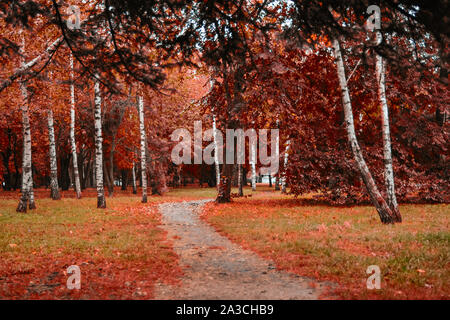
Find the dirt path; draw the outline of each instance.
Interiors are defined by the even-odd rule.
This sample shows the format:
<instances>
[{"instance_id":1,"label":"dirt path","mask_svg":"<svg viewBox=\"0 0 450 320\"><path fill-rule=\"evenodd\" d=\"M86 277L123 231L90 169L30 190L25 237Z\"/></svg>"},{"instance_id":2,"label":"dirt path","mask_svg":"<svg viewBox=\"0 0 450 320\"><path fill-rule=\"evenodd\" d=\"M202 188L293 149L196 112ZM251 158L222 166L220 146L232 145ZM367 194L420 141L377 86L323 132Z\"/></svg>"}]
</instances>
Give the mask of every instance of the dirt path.
<instances>
[{"instance_id":1,"label":"dirt path","mask_svg":"<svg viewBox=\"0 0 450 320\"><path fill-rule=\"evenodd\" d=\"M301 277L285 272L276 270L272 263L264 260L252 252L241 248L219 234L210 226L198 217L202 205L211 200L201 200L188 202L168 203L161 204L159 208L163 217L163 228L168 231L168 237L173 239L175 252L180 256L180 263L185 270L181 286L172 286L160 284L155 288L156 299L243 299L317 299L326 286L311 279ZM314 282L314 286L309 285Z\"/></svg>"}]
</instances>

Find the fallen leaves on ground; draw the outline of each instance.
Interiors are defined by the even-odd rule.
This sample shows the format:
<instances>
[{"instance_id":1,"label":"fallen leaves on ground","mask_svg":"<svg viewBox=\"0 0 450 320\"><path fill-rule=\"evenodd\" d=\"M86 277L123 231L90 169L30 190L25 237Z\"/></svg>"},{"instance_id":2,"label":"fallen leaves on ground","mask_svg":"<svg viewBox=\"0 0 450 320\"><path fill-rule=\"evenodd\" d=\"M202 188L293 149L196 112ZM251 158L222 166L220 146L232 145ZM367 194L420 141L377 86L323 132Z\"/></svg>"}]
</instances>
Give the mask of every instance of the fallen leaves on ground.
<instances>
[{"instance_id":1,"label":"fallen leaves on ground","mask_svg":"<svg viewBox=\"0 0 450 320\"><path fill-rule=\"evenodd\" d=\"M119 198L107 199L110 209L95 209L95 198L73 199L64 199L60 201L38 200L38 209L25 215L14 212L16 201L2 200L6 208L0 220L0 250L2 258L0 262L0 298L5 299L149 299L153 297L153 289L156 282L177 283L181 271L177 263L178 259L172 248L171 242L166 239L166 233L160 227L160 217L154 204L141 204L134 198ZM66 282L71 275L67 273L67 268L72 265L79 265L81 273L81 289L67 289Z\"/></svg>"},{"instance_id":2,"label":"fallen leaves on ground","mask_svg":"<svg viewBox=\"0 0 450 320\"><path fill-rule=\"evenodd\" d=\"M339 285L329 294L346 299L450 299L450 255L449 208L447 204L427 205L401 205L400 209L404 218L404 223L392 225L384 225L379 222L375 209L369 206L330 206L307 199L292 199L273 193L258 193L251 199L242 198L236 199L231 203L219 205L212 203L206 205L202 217L224 235L243 247L254 251L263 257L274 261L279 268L301 275L334 282ZM369 265L378 265L381 270L381 290L368 290L366 286L368 275L366 271Z\"/></svg>"}]
</instances>

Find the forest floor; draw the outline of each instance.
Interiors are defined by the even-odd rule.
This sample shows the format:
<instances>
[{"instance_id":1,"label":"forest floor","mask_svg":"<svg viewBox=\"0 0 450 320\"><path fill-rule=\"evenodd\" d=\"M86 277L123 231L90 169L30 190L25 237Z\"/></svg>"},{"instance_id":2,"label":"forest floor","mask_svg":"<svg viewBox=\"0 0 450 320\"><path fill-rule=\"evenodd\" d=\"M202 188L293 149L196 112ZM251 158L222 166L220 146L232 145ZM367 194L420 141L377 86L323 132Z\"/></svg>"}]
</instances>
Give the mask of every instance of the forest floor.
<instances>
[{"instance_id":1,"label":"forest floor","mask_svg":"<svg viewBox=\"0 0 450 320\"><path fill-rule=\"evenodd\" d=\"M50 189L35 189L35 195L37 208L21 215L15 211L20 195L19 191L0 192L0 299L154 299L154 284L163 282L173 284L179 282L182 272L171 240L167 238L166 231L161 228L161 217L157 205L163 202L176 202L210 198L214 198L215 188L188 187L171 190L163 196L149 196L147 204L141 204L139 192L134 196L130 190L124 191L115 188L114 197L106 197L107 209L96 209L96 189L82 190L83 199L76 200L73 190L60 192L63 198L59 201L49 199ZM67 274L67 268L72 265L79 265L81 273L81 290L68 290L66 283L71 274Z\"/></svg>"},{"instance_id":2,"label":"forest floor","mask_svg":"<svg viewBox=\"0 0 450 320\"><path fill-rule=\"evenodd\" d=\"M276 269L273 263L258 256L251 251L243 249L215 231L211 226L199 218L200 209L207 200L176 203L165 203L159 205L163 223L162 227L168 232L168 236L174 239L174 250L180 258L179 262L184 271L180 284L176 285L165 284L161 283L156 289L156 299L176 299L185 300L212 299L216 300L225 299L231 300L235 299L242 300L249 299L253 300L262 299L287 299L294 300L317 299L324 290L326 283L319 283L314 280Z\"/></svg>"},{"instance_id":3,"label":"forest floor","mask_svg":"<svg viewBox=\"0 0 450 320\"><path fill-rule=\"evenodd\" d=\"M16 213L17 200L0 200L0 299L152 299L154 285L157 281L176 282L181 273L178 263L178 258L160 225L160 217L155 203L141 204L138 197L116 197L107 199L108 209L96 209L96 198L84 198L79 200L68 198L57 201L46 199L36 199L37 209L23 214ZM72 265L79 266L81 274L81 290L69 290L66 285L68 279L67 268Z\"/></svg>"},{"instance_id":4,"label":"forest floor","mask_svg":"<svg viewBox=\"0 0 450 320\"><path fill-rule=\"evenodd\" d=\"M275 192L266 186L258 185L256 193L245 187L243 198L234 198L232 203L219 205L207 203L206 199L213 199L216 193L215 188L186 187L172 190L163 196L149 196L147 205L140 203L140 196L127 191L117 190L113 198L107 197L107 209L96 209L95 190L83 190L83 199L75 200L73 191L63 191L61 202L48 199L50 190L40 189L35 191L37 209L24 214L15 213L19 192L0 192L0 299L165 299L169 298L296 299L327 298L362 299L450 299L450 255L449 204L427 205L401 205L404 223L385 226L380 223L375 209L370 206L338 207L317 203L309 196L298 199ZM381 290L366 290L367 270L368 265L379 265L381 272ZM81 272L81 290L69 290L65 284L69 276L66 268L71 265L79 265Z\"/></svg>"},{"instance_id":5,"label":"forest floor","mask_svg":"<svg viewBox=\"0 0 450 320\"><path fill-rule=\"evenodd\" d=\"M252 250L264 259L274 261L276 268L321 281L328 281L338 284L329 293L342 299L450 299L450 208L448 204L404 204L399 206L403 217L403 224L385 225L380 223L376 210L371 206L329 206L316 202L311 196L298 199L275 192L260 192L251 197L235 199L232 203L223 205L209 203L205 205L201 218L234 243L245 249ZM381 273L381 290L368 290L366 283L369 276L366 272L370 265L379 266Z\"/></svg>"}]
</instances>

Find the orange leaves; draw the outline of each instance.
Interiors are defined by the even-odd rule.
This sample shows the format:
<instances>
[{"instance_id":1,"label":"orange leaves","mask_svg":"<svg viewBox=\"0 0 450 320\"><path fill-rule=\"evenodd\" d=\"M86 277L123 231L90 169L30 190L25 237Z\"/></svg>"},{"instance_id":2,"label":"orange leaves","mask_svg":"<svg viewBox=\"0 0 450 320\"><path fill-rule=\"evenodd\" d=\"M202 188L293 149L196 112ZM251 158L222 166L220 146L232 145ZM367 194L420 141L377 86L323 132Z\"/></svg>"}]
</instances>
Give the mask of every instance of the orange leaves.
<instances>
[{"instance_id":1,"label":"orange leaves","mask_svg":"<svg viewBox=\"0 0 450 320\"><path fill-rule=\"evenodd\" d=\"M76 199L51 202L50 208L41 208L39 214L48 216L42 222L34 223L24 220L17 223L12 236L22 240L18 243L9 243L0 260L0 297L5 299L152 299L154 284L158 281L175 283L181 271L177 265L177 259L170 242L166 240L165 232L159 228L159 218L153 205L135 205L134 198L119 198L109 200L114 208L93 214L89 209L80 210L75 213L68 209ZM68 276L66 268L71 265L80 266L81 276L81 290L67 290L66 283ZM51 229L46 224L50 216L54 216L56 211L58 215L51 222ZM86 198L79 201L90 201ZM42 231L43 223L46 231Z\"/></svg>"}]
</instances>

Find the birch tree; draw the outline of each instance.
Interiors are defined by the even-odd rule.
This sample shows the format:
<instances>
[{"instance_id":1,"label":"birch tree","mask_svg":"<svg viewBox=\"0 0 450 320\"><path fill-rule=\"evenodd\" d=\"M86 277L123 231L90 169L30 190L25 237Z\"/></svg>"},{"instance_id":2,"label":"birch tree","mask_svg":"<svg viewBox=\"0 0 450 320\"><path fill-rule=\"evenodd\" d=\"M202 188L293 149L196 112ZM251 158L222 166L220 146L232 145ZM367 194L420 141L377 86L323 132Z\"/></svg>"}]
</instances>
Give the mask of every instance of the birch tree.
<instances>
[{"instance_id":1,"label":"birch tree","mask_svg":"<svg viewBox=\"0 0 450 320\"><path fill-rule=\"evenodd\" d=\"M30 209L34 209L36 208L34 200L33 184L32 173L31 134L29 114L29 103L28 98L27 85L25 81L20 82L21 97L22 99L21 105L22 117L23 139L22 173L22 180L21 195L18 206L16 210L18 212L27 212L27 203ZM21 53L24 54L25 50L25 41L22 34L22 42ZM22 68L25 68L25 61L23 61Z\"/></svg>"},{"instance_id":2,"label":"birch tree","mask_svg":"<svg viewBox=\"0 0 450 320\"><path fill-rule=\"evenodd\" d=\"M146 162L146 142L145 125L143 96L138 94L138 107L139 119L140 141L140 154L141 162L142 194L142 203L147 203L147 180L146 167L147 169Z\"/></svg>"},{"instance_id":3,"label":"birch tree","mask_svg":"<svg viewBox=\"0 0 450 320\"><path fill-rule=\"evenodd\" d=\"M211 110L213 122L213 133L214 153L214 159L216 178L216 186L218 189L220 182L220 174L219 155L217 139L217 130L216 117L214 111L214 107L212 107ZM212 91L215 83L215 79L211 78L210 81L210 89L209 94Z\"/></svg>"},{"instance_id":4,"label":"birch tree","mask_svg":"<svg viewBox=\"0 0 450 320\"><path fill-rule=\"evenodd\" d=\"M401 222L402 220L398 207L395 191L395 187L393 170L392 159L391 144L390 129L388 108L386 96L385 81L385 63L382 57L378 54L376 54L376 75L378 90L378 96L381 110L383 150L384 160L384 175L387 198L387 203L395 217L395 222ZM381 32L377 29L377 43L381 38Z\"/></svg>"},{"instance_id":5,"label":"birch tree","mask_svg":"<svg viewBox=\"0 0 450 320\"><path fill-rule=\"evenodd\" d=\"M137 194L136 181L135 164L134 160L133 162L132 171L132 192L133 194Z\"/></svg>"},{"instance_id":6,"label":"birch tree","mask_svg":"<svg viewBox=\"0 0 450 320\"><path fill-rule=\"evenodd\" d=\"M281 193L285 194L287 193L286 186L286 172L288 163L288 159L290 144L290 140L288 140L286 146L284 154L284 170L281 183L282 184L281 189Z\"/></svg>"},{"instance_id":7,"label":"birch tree","mask_svg":"<svg viewBox=\"0 0 450 320\"><path fill-rule=\"evenodd\" d=\"M237 164L238 168L238 194L239 196L243 196L243 181L242 168L242 164Z\"/></svg>"},{"instance_id":8,"label":"birch tree","mask_svg":"<svg viewBox=\"0 0 450 320\"><path fill-rule=\"evenodd\" d=\"M59 190L57 172L57 164L56 151L55 140L54 127L53 112L50 108L48 111L48 124L49 144L49 148L50 170L50 180L51 198L54 200L58 200L61 198Z\"/></svg>"},{"instance_id":9,"label":"birch tree","mask_svg":"<svg viewBox=\"0 0 450 320\"><path fill-rule=\"evenodd\" d=\"M78 166L78 161L76 145L75 134L75 91L73 82L74 78L73 69L74 69L73 56L71 52L70 57L70 69L71 67L70 76L71 82L70 86L71 94L70 122L70 141L72 156L73 167L74 179L74 186L76 194L77 199L81 199L81 193L79 173Z\"/></svg>"},{"instance_id":10,"label":"birch tree","mask_svg":"<svg viewBox=\"0 0 450 320\"><path fill-rule=\"evenodd\" d=\"M251 168L251 177L252 191L256 191L256 148L254 144L251 144L251 158L250 162Z\"/></svg>"},{"instance_id":11,"label":"birch tree","mask_svg":"<svg viewBox=\"0 0 450 320\"><path fill-rule=\"evenodd\" d=\"M355 131L352 107L345 72L344 64L340 48L339 40L333 38L333 46L335 59L336 61L339 83L341 91L345 122L348 137L356 164L367 189L372 202L376 209L383 224L384 223L394 223L395 219L393 214L385 200L380 193L371 174L362 154L356 135Z\"/></svg>"},{"instance_id":12,"label":"birch tree","mask_svg":"<svg viewBox=\"0 0 450 320\"><path fill-rule=\"evenodd\" d=\"M94 92L95 90L95 98L94 102L95 106L94 116L95 136L95 146L96 150L95 155L96 155L95 160L96 185L97 191L97 208L106 208L106 201L104 192L103 173L103 150L102 145L103 141L102 134L102 120L101 103L102 103L100 87L100 82L95 78ZM98 75L95 77L98 78Z\"/></svg>"},{"instance_id":13,"label":"birch tree","mask_svg":"<svg viewBox=\"0 0 450 320\"><path fill-rule=\"evenodd\" d=\"M16 210L18 212L27 212L27 204L29 205L29 209L33 209L36 208L34 201L33 187L32 170L31 140L31 135L29 113L29 109L27 89L25 82L21 82L20 86L21 88L22 104L21 108L22 114L23 142L22 170L22 180L21 195L18 206Z\"/></svg>"},{"instance_id":14,"label":"birch tree","mask_svg":"<svg viewBox=\"0 0 450 320\"><path fill-rule=\"evenodd\" d=\"M220 172L219 157L219 153L217 139L217 130L215 114L213 113L212 118L213 116L213 133L214 153L214 161L215 165L216 181L216 185L218 189L220 182ZM213 109L212 112L214 112Z\"/></svg>"}]
</instances>

